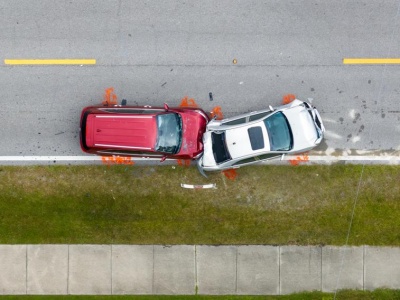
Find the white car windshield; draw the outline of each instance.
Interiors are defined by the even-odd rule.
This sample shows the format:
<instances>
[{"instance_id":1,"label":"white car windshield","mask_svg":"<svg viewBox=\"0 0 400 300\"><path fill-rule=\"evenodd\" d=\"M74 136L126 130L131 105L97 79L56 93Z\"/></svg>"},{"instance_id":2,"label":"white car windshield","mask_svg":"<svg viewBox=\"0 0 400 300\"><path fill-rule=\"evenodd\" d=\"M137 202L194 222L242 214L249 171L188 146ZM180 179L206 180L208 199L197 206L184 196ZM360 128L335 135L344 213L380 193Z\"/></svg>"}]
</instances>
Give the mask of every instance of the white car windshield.
<instances>
[{"instance_id":1,"label":"white car windshield","mask_svg":"<svg viewBox=\"0 0 400 300\"><path fill-rule=\"evenodd\" d=\"M268 132L269 139L270 145L270 151L287 151L292 149L293 143L293 139L291 129L289 124L285 116L282 112L278 112L273 114L265 119L264 123Z\"/></svg>"},{"instance_id":2,"label":"white car windshield","mask_svg":"<svg viewBox=\"0 0 400 300\"><path fill-rule=\"evenodd\" d=\"M231 159L230 155L226 146L226 141L225 132L219 133L212 132L212 146L214 158L217 164L227 161Z\"/></svg>"}]
</instances>

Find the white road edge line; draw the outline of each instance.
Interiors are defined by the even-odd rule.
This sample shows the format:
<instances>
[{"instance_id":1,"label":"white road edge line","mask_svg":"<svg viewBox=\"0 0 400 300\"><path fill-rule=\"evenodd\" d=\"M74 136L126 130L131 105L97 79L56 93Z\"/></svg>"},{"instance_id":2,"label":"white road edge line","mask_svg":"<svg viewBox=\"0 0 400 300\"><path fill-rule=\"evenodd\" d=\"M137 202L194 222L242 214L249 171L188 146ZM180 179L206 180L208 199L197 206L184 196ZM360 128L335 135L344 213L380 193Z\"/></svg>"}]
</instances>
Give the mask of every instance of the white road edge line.
<instances>
[{"instance_id":1,"label":"white road edge line","mask_svg":"<svg viewBox=\"0 0 400 300\"><path fill-rule=\"evenodd\" d=\"M351 161L372 161L376 162L383 161L400 162L400 156L394 156L386 155L378 156L380 155L374 156L358 155L338 156L310 155L305 158L296 155L294 156L285 156L282 161L286 161L295 160L300 162L328 162ZM102 161L102 156L0 156L0 161L44 161L80 161L84 162L97 161ZM131 157L133 161L158 161L162 158L145 158ZM280 160L270 160L263 163L275 162ZM111 157L109 156L103 156L106 157Z\"/></svg>"}]
</instances>

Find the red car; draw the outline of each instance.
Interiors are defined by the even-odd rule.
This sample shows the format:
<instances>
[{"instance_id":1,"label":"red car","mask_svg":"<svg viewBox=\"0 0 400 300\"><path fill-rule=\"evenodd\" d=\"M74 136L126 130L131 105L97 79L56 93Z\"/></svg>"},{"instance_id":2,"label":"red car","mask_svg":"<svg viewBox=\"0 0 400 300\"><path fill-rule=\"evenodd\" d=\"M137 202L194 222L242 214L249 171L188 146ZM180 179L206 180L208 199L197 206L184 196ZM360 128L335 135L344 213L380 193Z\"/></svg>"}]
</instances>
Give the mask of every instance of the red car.
<instances>
[{"instance_id":1,"label":"red car","mask_svg":"<svg viewBox=\"0 0 400 300\"><path fill-rule=\"evenodd\" d=\"M142 107L124 106L107 107L103 106L91 106L83 109L80 121L80 141L81 147L84 152L101 155L114 155L144 157L159 157L163 162L166 158L181 159L194 159L199 157L203 150L202 138L206 128L209 118L205 112L198 108L170 108L165 103L164 107L156 107L146 106Z\"/></svg>"}]
</instances>

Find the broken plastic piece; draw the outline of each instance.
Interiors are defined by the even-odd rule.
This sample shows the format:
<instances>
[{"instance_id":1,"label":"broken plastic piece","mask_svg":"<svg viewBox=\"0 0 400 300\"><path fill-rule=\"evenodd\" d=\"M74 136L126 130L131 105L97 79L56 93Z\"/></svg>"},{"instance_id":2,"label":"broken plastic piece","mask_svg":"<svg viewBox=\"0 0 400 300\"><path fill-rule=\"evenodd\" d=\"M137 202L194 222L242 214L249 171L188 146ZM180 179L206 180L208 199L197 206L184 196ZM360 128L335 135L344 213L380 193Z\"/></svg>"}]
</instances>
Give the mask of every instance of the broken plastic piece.
<instances>
[{"instance_id":1,"label":"broken plastic piece","mask_svg":"<svg viewBox=\"0 0 400 300\"><path fill-rule=\"evenodd\" d=\"M216 189L216 185L215 183L213 184L198 185L194 185L186 184L181 183L181 187L183 188L194 189L209 189L211 188Z\"/></svg>"},{"instance_id":2,"label":"broken plastic piece","mask_svg":"<svg viewBox=\"0 0 400 300\"><path fill-rule=\"evenodd\" d=\"M114 92L114 88L112 87L105 89L105 93L103 97L103 102L101 103L105 106L111 106L117 104L117 96Z\"/></svg>"},{"instance_id":3,"label":"broken plastic piece","mask_svg":"<svg viewBox=\"0 0 400 300\"><path fill-rule=\"evenodd\" d=\"M284 104L288 104L295 100L296 98L297 97L293 94L287 94L283 96L282 103Z\"/></svg>"},{"instance_id":4,"label":"broken plastic piece","mask_svg":"<svg viewBox=\"0 0 400 300\"><path fill-rule=\"evenodd\" d=\"M192 98L189 99L188 96L184 96L186 97L182 98L181 102L179 106L180 107L192 107L197 108L199 107L194 99Z\"/></svg>"}]
</instances>

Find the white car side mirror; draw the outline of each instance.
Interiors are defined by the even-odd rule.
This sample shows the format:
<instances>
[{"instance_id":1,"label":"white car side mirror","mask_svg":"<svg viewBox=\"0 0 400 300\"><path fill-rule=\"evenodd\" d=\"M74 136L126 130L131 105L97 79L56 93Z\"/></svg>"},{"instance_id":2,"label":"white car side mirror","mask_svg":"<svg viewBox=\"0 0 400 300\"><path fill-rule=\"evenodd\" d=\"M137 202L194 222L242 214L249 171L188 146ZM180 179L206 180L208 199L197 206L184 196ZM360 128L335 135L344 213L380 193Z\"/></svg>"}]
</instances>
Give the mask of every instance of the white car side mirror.
<instances>
[{"instance_id":1,"label":"white car side mirror","mask_svg":"<svg viewBox=\"0 0 400 300\"><path fill-rule=\"evenodd\" d=\"M270 111L274 111L274 109L270 104L269 107Z\"/></svg>"}]
</instances>

